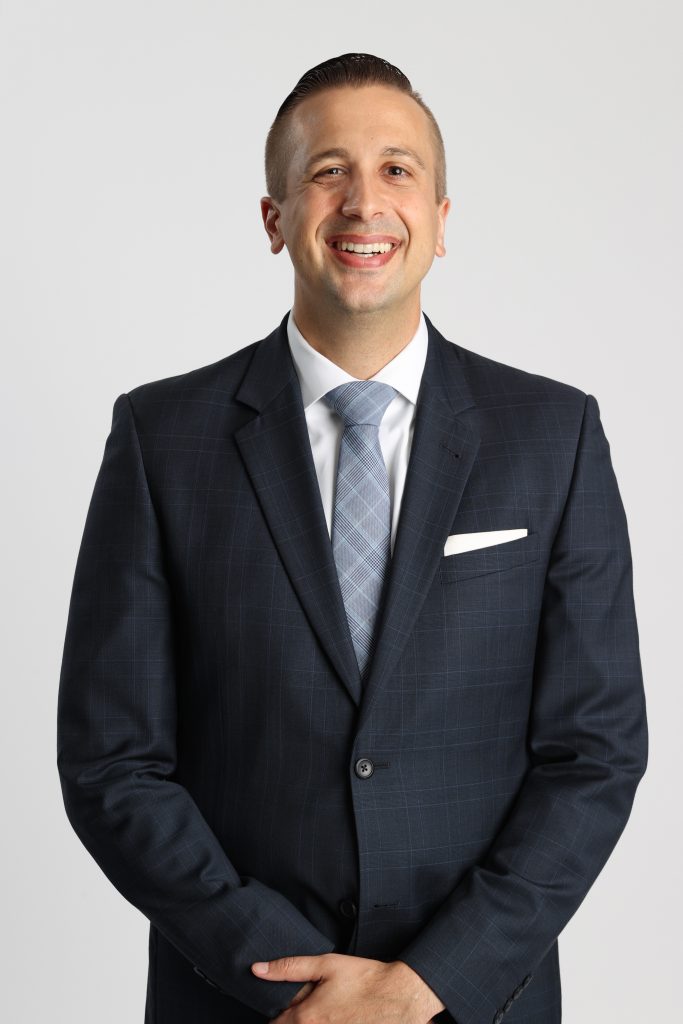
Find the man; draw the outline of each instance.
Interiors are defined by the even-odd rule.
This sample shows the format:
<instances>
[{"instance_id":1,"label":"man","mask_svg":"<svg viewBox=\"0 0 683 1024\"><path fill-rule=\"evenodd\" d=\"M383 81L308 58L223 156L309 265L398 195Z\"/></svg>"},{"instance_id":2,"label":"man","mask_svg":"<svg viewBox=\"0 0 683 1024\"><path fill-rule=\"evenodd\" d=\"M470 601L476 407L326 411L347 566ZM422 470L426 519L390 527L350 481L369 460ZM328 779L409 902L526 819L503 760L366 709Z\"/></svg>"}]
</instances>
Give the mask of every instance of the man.
<instances>
[{"instance_id":1,"label":"man","mask_svg":"<svg viewBox=\"0 0 683 1024\"><path fill-rule=\"evenodd\" d=\"M79 552L67 625L58 708L58 763L67 814L78 836L118 890L150 920L146 1024L278 1021L419 1024L436 1019L461 1024L554 1024L562 1019L557 937L596 880L627 821L647 760L647 730L627 524L595 398L577 388L506 365L447 341L421 310L420 286L435 256L443 256L447 200L442 136L430 111L397 68L371 55L345 54L308 71L282 106L268 136L263 220L274 254L287 247L295 272L294 305L271 334L206 367L139 386L118 397Z\"/></svg>"}]
</instances>

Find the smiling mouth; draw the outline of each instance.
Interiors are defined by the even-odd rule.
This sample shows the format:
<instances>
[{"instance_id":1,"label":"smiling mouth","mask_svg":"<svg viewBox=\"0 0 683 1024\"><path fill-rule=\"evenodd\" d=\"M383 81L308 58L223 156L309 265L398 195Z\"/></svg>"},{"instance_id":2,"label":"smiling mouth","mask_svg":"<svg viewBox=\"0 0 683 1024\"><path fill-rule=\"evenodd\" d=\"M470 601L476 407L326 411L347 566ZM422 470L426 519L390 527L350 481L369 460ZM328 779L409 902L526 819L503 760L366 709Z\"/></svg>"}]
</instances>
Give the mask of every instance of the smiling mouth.
<instances>
[{"instance_id":1,"label":"smiling mouth","mask_svg":"<svg viewBox=\"0 0 683 1024\"><path fill-rule=\"evenodd\" d=\"M401 241L387 241L364 243L339 239L334 239L326 243L337 262L351 269L365 268L370 269L381 268L389 263L401 245Z\"/></svg>"},{"instance_id":2,"label":"smiling mouth","mask_svg":"<svg viewBox=\"0 0 683 1024\"><path fill-rule=\"evenodd\" d=\"M344 251L361 256L369 256L387 253L398 247L399 243L390 242L363 244L341 240L336 240L327 244L339 251Z\"/></svg>"}]
</instances>

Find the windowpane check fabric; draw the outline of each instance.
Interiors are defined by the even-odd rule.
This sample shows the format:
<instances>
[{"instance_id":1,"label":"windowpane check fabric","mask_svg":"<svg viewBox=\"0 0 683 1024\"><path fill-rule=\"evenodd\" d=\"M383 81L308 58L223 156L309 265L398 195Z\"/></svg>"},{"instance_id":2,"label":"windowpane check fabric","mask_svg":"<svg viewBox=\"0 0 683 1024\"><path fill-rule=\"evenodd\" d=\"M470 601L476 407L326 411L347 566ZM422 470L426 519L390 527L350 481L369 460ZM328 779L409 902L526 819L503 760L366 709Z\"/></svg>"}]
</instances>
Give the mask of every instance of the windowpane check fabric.
<instances>
[{"instance_id":1,"label":"windowpane check fabric","mask_svg":"<svg viewBox=\"0 0 683 1024\"><path fill-rule=\"evenodd\" d=\"M324 400L344 421L344 430L340 445L332 524L332 547L353 643L362 678L370 661L374 643L375 627L390 557L391 525L391 503L387 470L379 442L379 426L386 409L397 392L393 387L380 381L360 380L338 385L324 396Z\"/></svg>"},{"instance_id":2,"label":"windowpane check fabric","mask_svg":"<svg viewBox=\"0 0 683 1024\"><path fill-rule=\"evenodd\" d=\"M636 789L647 765L648 736L628 528L597 400L576 387L490 359L446 339L425 316L429 335L402 498L391 488L392 521L401 507L368 673L361 680L331 544L334 489L344 423L321 397L354 377L329 377L303 392L288 345L287 314L271 334L206 366L139 385L117 398L76 561L59 683L56 761L67 815L80 841L118 891L150 921L146 1024L268 1024L290 1004L302 983L255 977L251 962L332 953L408 964L445 1003L441 1024L560 1024L563 1016L557 937L584 900L628 821ZM402 479L406 447L383 444L389 421L407 427L401 374L386 377L388 364L375 379L398 389L378 428L390 484ZM327 522L306 415L316 404L321 415L313 433L334 425ZM444 554L447 537L528 528L518 540Z\"/></svg>"}]
</instances>

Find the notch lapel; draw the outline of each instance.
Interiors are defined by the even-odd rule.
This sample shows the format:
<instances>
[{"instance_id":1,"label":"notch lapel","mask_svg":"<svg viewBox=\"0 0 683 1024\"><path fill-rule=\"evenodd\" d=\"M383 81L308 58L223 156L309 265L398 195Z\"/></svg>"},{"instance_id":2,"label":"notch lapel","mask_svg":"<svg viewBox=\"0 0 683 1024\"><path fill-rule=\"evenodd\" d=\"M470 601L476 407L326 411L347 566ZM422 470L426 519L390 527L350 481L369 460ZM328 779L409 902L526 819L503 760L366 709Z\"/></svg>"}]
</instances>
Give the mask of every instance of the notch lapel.
<instances>
[{"instance_id":1,"label":"notch lapel","mask_svg":"<svg viewBox=\"0 0 683 1024\"><path fill-rule=\"evenodd\" d=\"M257 415L235 432L235 439L287 574L319 642L358 708L361 721L369 714L380 686L392 671L410 634L432 581L479 445L471 396L458 347L444 339L425 315L428 331L428 350L416 406L415 424L394 549L377 624L375 647L364 688L361 681L322 503L299 384L287 339L287 313L277 328L256 346L253 358L235 397L256 410Z\"/></svg>"},{"instance_id":2,"label":"notch lapel","mask_svg":"<svg viewBox=\"0 0 683 1024\"><path fill-rule=\"evenodd\" d=\"M270 531L292 586L322 647L355 703L360 703L361 680L340 587L311 448L299 381L289 347L286 327L288 312L277 328L257 346L251 362L235 397L258 411L257 415L235 432L235 438Z\"/></svg>"},{"instance_id":3,"label":"notch lapel","mask_svg":"<svg viewBox=\"0 0 683 1024\"><path fill-rule=\"evenodd\" d=\"M377 625L375 648L362 694L358 725L359 730L369 714L380 688L395 667L416 621L434 577L479 447L480 439L476 423L476 406L466 380L459 347L443 338L425 314L428 331L428 351L416 405L415 425L394 548Z\"/></svg>"}]
</instances>

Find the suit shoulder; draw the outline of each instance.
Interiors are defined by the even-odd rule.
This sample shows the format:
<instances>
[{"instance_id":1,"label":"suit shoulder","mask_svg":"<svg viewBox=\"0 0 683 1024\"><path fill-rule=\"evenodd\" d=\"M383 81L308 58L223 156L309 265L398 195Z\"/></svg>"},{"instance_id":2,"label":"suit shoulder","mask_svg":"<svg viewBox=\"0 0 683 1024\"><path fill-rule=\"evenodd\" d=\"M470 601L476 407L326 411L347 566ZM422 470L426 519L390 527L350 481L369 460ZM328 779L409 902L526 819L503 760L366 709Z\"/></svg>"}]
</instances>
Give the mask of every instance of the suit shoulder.
<instances>
[{"instance_id":1,"label":"suit shoulder","mask_svg":"<svg viewBox=\"0 0 683 1024\"><path fill-rule=\"evenodd\" d=\"M170 409L176 411L183 402L229 405L261 340L258 340L218 360L179 374L157 379L137 385L126 392L137 415L145 422L156 414L167 415Z\"/></svg>"},{"instance_id":2,"label":"suit shoulder","mask_svg":"<svg viewBox=\"0 0 683 1024\"><path fill-rule=\"evenodd\" d=\"M583 411L588 396L586 392L574 385L503 362L473 351L453 342L448 342L453 350L453 356L464 374L477 404L484 406L498 403L505 398L520 402L546 404L563 404Z\"/></svg>"}]
</instances>

